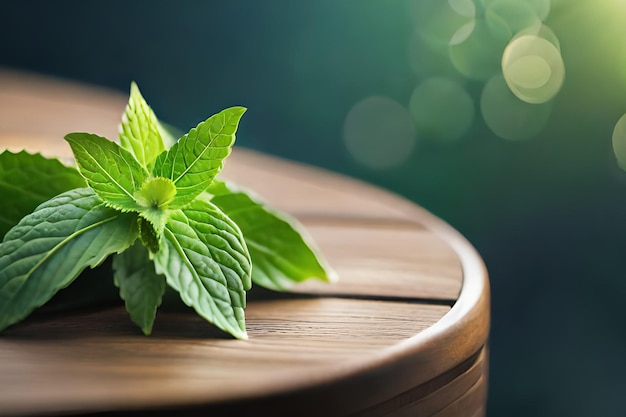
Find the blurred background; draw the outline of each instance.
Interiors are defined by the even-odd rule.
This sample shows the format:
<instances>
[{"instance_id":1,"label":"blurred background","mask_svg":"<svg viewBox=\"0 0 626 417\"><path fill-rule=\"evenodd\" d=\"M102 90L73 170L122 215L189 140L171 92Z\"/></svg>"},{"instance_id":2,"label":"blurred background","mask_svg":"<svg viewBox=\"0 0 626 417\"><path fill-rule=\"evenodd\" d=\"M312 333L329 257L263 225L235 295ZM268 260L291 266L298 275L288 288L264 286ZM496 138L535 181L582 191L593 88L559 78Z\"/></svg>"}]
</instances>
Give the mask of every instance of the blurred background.
<instances>
[{"instance_id":1,"label":"blurred background","mask_svg":"<svg viewBox=\"0 0 626 417\"><path fill-rule=\"evenodd\" d=\"M492 288L492 324L488 416L623 416L626 411L626 174L619 168L626 165L626 105L626 0L428 0L204 1L1 1L0 6L0 67L31 71L103 86L126 93L133 79L160 118L186 131L207 115L234 104L250 108L237 136L239 145L346 174L394 191L425 207L461 231L481 253L489 269Z\"/></svg>"}]
</instances>

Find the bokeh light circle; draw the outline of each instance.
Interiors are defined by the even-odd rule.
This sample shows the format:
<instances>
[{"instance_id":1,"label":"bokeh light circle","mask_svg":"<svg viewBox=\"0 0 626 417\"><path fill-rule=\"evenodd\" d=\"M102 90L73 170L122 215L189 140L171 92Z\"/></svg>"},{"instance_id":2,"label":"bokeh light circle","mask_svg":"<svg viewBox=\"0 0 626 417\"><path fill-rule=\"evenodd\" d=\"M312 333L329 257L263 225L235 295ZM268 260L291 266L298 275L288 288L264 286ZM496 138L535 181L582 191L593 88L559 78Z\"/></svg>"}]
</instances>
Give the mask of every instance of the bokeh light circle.
<instances>
[{"instance_id":1,"label":"bokeh light circle","mask_svg":"<svg viewBox=\"0 0 626 417\"><path fill-rule=\"evenodd\" d=\"M416 87L411 96L409 104L409 110L415 123L419 137L444 142L452 142L461 138L469 129L474 119L475 113L475 107L472 99L468 92L456 81L443 77L433 77L423 81Z\"/></svg>"},{"instance_id":2,"label":"bokeh light circle","mask_svg":"<svg viewBox=\"0 0 626 417\"><path fill-rule=\"evenodd\" d=\"M531 35L525 35L514 38L507 46L502 57L502 72L507 84L513 93L520 99L529 103L543 103L552 99L560 90L565 77L565 69L561 55L556 47L549 41L540 37Z\"/></svg>"},{"instance_id":3,"label":"bokeh light circle","mask_svg":"<svg viewBox=\"0 0 626 417\"><path fill-rule=\"evenodd\" d=\"M626 113L617 122L613 132L612 140L613 150L619 166L621 169L626 170Z\"/></svg>"},{"instance_id":4,"label":"bokeh light circle","mask_svg":"<svg viewBox=\"0 0 626 417\"><path fill-rule=\"evenodd\" d=\"M506 2L515 5L517 2L518 8L520 3L524 4L530 7L536 15L541 21L545 21L550 13L552 0L506 0ZM494 3L503 2L503 0L482 0L481 3L483 7L487 8Z\"/></svg>"},{"instance_id":5,"label":"bokeh light circle","mask_svg":"<svg viewBox=\"0 0 626 417\"><path fill-rule=\"evenodd\" d=\"M504 139L515 141L529 139L541 132L549 120L552 108L551 103L531 104L521 100L514 95L508 87L503 76L499 74L495 76L486 83L481 96L481 111L486 124L494 134Z\"/></svg>"},{"instance_id":6,"label":"bokeh light circle","mask_svg":"<svg viewBox=\"0 0 626 417\"><path fill-rule=\"evenodd\" d=\"M458 14L465 17L472 18L476 17L476 8L474 0L448 0L450 7Z\"/></svg>"},{"instance_id":7,"label":"bokeh light circle","mask_svg":"<svg viewBox=\"0 0 626 417\"><path fill-rule=\"evenodd\" d=\"M488 24L484 18L476 18L473 23L473 27L470 33L455 34L454 38L456 42L450 44L449 49L450 58L455 68L467 78L476 80L485 81L500 71L501 59L503 51L511 37L509 29L502 22L496 22L493 24ZM459 31L466 30L469 26L459 28Z\"/></svg>"},{"instance_id":8,"label":"bokeh light circle","mask_svg":"<svg viewBox=\"0 0 626 417\"><path fill-rule=\"evenodd\" d=\"M548 83L551 77L552 73L550 66L543 58L537 55L525 55L514 61L508 66L505 74L508 84L513 84L517 87L530 90L534 90L542 87Z\"/></svg>"},{"instance_id":9,"label":"bokeh light circle","mask_svg":"<svg viewBox=\"0 0 626 417\"><path fill-rule=\"evenodd\" d=\"M551 8L551 0L526 0L527 4L528 2L534 10L537 15L542 21L546 20L550 12Z\"/></svg>"},{"instance_id":10,"label":"bokeh light circle","mask_svg":"<svg viewBox=\"0 0 626 417\"><path fill-rule=\"evenodd\" d=\"M451 45L457 45L462 43L468 39L473 32L475 28L476 24L476 20L474 19L460 27L453 35L449 43Z\"/></svg>"},{"instance_id":11,"label":"bokeh light circle","mask_svg":"<svg viewBox=\"0 0 626 417\"><path fill-rule=\"evenodd\" d=\"M447 47L452 37L460 27L469 22L472 18L462 14L469 12L467 2L462 0L454 0L450 1L440 0L420 0L411 3L412 7L412 14L415 19L415 27L422 39L431 46L440 49L447 50Z\"/></svg>"},{"instance_id":12,"label":"bokeh light circle","mask_svg":"<svg viewBox=\"0 0 626 417\"><path fill-rule=\"evenodd\" d=\"M529 35L539 37L549 42L554 45L556 49L560 52L560 42L558 38L554 32L547 26L542 24L538 26L529 27L519 32L516 37L520 37L525 35Z\"/></svg>"},{"instance_id":13,"label":"bokeh light circle","mask_svg":"<svg viewBox=\"0 0 626 417\"><path fill-rule=\"evenodd\" d=\"M415 147L417 138L413 122L408 110L392 99L384 97L374 96L365 99L354 105L347 115L344 123L343 132L344 143L351 156L360 163L372 169L387 169L400 165L407 160Z\"/></svg>"},{"instance_id":14,"label":"bokeh light circle","mask_svg":"<svg viewBox=\"0 0 626 417\"><path fill-rule=\"evenodd\" d=\"M486 19L489 25L505 25L508 29L510 36L514 36L520 31L530 27L536 27L541 25L541 20L531 5L525 1L517 0L518 1L508 0L496 0L489 3L485 11Z\"/></svg>"}]
</instances>

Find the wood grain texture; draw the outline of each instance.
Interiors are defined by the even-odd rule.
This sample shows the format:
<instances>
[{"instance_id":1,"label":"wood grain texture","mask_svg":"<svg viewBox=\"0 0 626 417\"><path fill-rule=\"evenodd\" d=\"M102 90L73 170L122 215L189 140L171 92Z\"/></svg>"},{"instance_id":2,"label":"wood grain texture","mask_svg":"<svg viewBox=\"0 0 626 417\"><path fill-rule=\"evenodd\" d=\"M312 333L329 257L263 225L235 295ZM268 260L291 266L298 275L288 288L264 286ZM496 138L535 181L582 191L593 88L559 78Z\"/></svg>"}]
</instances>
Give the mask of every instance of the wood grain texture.
<instances>
[{"instance_id":1,"label":"wood grain texture","mask_svg":"<svg viewBox=\"0 0 626 417\"><path fill-rule=\"evenodd\" d=\"M322 384L344 369L361 366L380 351L409 338L437 322L450 309L445 306L344 299L318 298L253 302L246 308L249 341L232 340L191 312L160 312L151 337L142 337L121 307L99 311L58 315L52 318L36 317L6 331L0 342L0 409L9 413L56 411L66 412L88 406L94 410L132 407L147 403L152 407L181 403L212 402L261 396L309 385L313 379Z\"/></svg>"},{"instance_id":2,"label":"wood grain texture","mask_svg":"<svg viewBox=\"0 0 626 417\"><path fill-rule=\"evenodd\" d=\"M332 285L310 282L300 285L289 295L266 294L250 301L246 312L250 341L232 340L189 311L166 307L159 312L152 337L143 337L120 307L33 316L0 335L0 415L103 412L124 414L257 415L260 409L272 415L484 415L486 388L486 345L489 328L489 288L485 266L471 245L451 227L413 203L367 184L311 167L237 148L226 164L224 176L257 191L263 198L300 219L339 273L341 281ZM126 97L77 84L9 71L0 71L0 147L27 148L49 155L69 156L69 149L61 137L69 131L84 130L114 137Z\"/></svg>"},{"instance_id":3,"label":"wood grain texture","mask_svg":"<svg viewBox=\"0 0 626 417\"><path fill-rule=\"evenodd\" d=\"M461 266L457 255L444 241L418 224L406 222L397 222L355 221L303 218L302 222L340 277L340 280L330 285L322 282L311 280L297 286L292 291L302 293L358 295L447 301L451 305L457 298L461 288L462 278Z\"/></svg>"},{"instance_id":4,"label":"wood grain texture","mask_svg":"<svg viewBox=\"0 0 626 417\"><path fill-rule=\"evenodd\" d=\"M69 147L62 140L65 134L72 132L89 132L112 138L117 135L117 128L127 101L123 94L92 86L83 85L59 79L0 68L0 130L5 138L11 138L11 147L18 149L26 147L34 151L40 151L48 155L68 157L72 155Z\"/></svg>"},{"instance_id":5,"label":"wood grain texture","mask_svg":"<svg viewBox=\"0 0 626 417\"><path fill-rule=\"evenodd\" d=\"M222 176L254 191L263 199L280 209L301 217L311 216L354 219L379 220L400 219L412 221L409 215L389 204L385 193L376 193L372 187L359 181L340 176L320 169L299 164L244 149L236 148L225 164Z\"/></svg>"}]
</instances>

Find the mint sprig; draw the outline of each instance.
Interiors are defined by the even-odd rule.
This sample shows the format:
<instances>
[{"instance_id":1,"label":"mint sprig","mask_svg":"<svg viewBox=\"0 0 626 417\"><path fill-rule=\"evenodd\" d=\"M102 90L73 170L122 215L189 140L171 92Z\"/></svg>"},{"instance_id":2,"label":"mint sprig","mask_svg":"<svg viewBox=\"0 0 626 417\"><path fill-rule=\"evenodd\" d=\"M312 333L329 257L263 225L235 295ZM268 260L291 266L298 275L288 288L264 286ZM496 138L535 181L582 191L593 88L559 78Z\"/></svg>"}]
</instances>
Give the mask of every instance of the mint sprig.
<instances>
[{"instance_id":1,"label":"mint sprig","mask_svg":"<svg viewBox=\"0 0 626 417\"><path fill-rule=\"evenodd\" d=\"M0 154L0 163L17 165L12 159L27 167L33 157L33 165L51 166L68 178L58 191L70 190L51 198L27 215L28 205L21 202L15 211L26 215L8 231L0 247L0 331L20 321L72 282L85 268L97 266L109 256L113 256L113 278L132 320L146 335L150 334L167 285L178 292L182 301L211 323L238 338L247 339L244 311L247 291L254 283L276 290L283 290L309 277L330 281L334 274L296 220L272 208L234 185L215 180L232 148L239 123L246 109L242 107L228 108L202 122L174 142L143 98L136 84L132 82L130 97L122 119L118 144L106 138L86 133L72 133L65 136L72 149L82 179L66 167L38 156L7 153ZM32 206L41 203L42 197L28 189L25 177L16 194ZM0 187L15 183L15 172L0 174Z\"/></svg>"}]
</instances>

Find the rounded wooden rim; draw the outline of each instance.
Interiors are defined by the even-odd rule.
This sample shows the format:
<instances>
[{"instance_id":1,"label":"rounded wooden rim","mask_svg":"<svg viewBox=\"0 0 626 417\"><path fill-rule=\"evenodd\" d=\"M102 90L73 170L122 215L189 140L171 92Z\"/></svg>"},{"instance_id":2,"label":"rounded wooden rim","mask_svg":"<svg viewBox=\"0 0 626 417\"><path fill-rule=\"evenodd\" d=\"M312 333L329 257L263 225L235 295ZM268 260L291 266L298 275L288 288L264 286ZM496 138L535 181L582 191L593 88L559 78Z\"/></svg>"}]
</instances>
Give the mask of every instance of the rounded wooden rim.
<instances>
[{"instance_id":1,"label":"rounded wooden rim","mask_svg":"<svg viewBox=\"0 0 626 417\"><path fill-rule=\"evenodd\" d=\"M408 221L412 221L426 228L450 245L459 258L462 270L463 280L459 296L448 313L432 326L404 341L361 359L349 362L330 370L326 366L310 371L299 381L290 381L289 387L284 385L267 387L248 398L225 398L219 402L196 399L179 405L187 408L237 405L241 401L254 404L279 401L282 407L278 415L289 415L294 412L314 415L304 411L308 406L316 407L322 397L334 414L341 415L368 409L428 382L437 377L461 367L459 373L464 372L463 364L485 355L490 323L490 294L487 270L478 252L464 236L443 220L412 202L393 193L358 180L305 165L304 167L320 171L352 186L355 193L362 191L376 192L377 196L402 211ZM352 399L358 399L358 411ZM381 380L393 384L380 385ZM177 404L169 404L167 409Z\"/></svg>"},{"instance_id":2,"label":"rounded wooden rim","mask_svg":"<svg viewBox=\"0 0 626 417\"><path fill-rule=\"evenodd\" d=\"M490 293L487 270L479 254L466 238L448 224L426 210L403 198L384 190L377 190L398 208L447 242L458 255L463 273L463 282L459 296L449 312L435 324L407 340L382 351L376 358L371 358L358 369L352 370L346 378L351 379L352 389L356 389L355 384L359 385L358 379L362 379L361 406L365 408L424 383L435 377L453 369L481 351L487 343L490 323ZM381 379L383 372L398 383L392 386L376 386L374 390L368 389L374 381L362 376L367 373ZM371 189L370 185L362 184Z\"/></svg>"}]
</instances>

